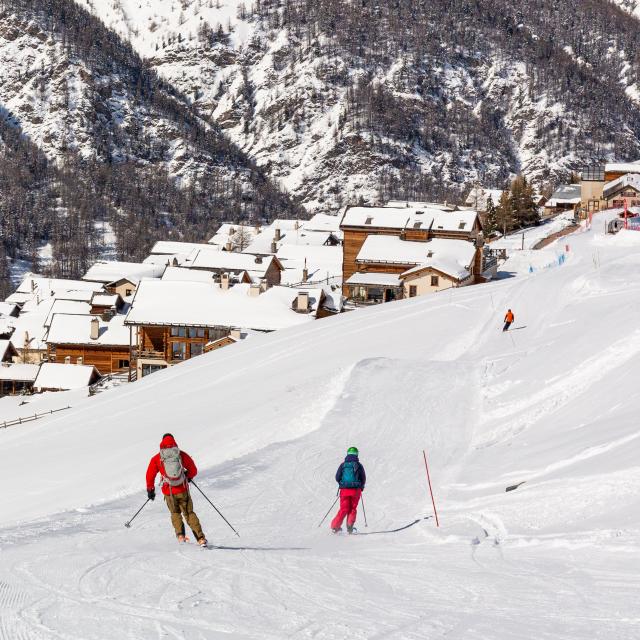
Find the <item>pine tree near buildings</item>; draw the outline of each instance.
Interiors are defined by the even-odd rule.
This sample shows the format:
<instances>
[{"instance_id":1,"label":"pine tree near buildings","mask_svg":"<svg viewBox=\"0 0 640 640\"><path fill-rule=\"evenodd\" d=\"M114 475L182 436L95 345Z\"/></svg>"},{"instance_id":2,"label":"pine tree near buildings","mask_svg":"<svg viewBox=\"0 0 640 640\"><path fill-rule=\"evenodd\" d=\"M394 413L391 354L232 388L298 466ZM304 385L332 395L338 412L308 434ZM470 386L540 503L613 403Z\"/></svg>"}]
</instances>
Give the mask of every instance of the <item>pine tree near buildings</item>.
<instances>
[{"instance_id":1,"label":"pine tree near buildings","mask_svg":"<svg viewBox=\"0 0 640 640\"><path fill-rule=\"evenodd\" d=\"M513 215L515 226L520 227L530 226L536 223L539 217L537 207L535 203L533 189L524 176L518 176L512 181L510 193L511 208Z\"/></svg>"},{"instance_id":2,"label":"pine tree near buildings","mask_svg":"<svg viewBox=\"0 0 640 640\"><path fill-rule=\"evenodd\" d=\"M495 232L498 228L497 208L494 203L491 195L489 195L486 202L486 209L484 229L485 235L489 236Z\"/></svg>"},{"instance_id":3,"label":"pine tree near buildings","mask_svg":"<svg viewBox=\"0 0 640 640\"><path fill-rule=\"evenodd\" d=\"M503 235L512 230L514 226L514 220L510 190L504 190L500 198L499 203L496 209L496 215L497 225Z\"/></svg>"}]
</instances>

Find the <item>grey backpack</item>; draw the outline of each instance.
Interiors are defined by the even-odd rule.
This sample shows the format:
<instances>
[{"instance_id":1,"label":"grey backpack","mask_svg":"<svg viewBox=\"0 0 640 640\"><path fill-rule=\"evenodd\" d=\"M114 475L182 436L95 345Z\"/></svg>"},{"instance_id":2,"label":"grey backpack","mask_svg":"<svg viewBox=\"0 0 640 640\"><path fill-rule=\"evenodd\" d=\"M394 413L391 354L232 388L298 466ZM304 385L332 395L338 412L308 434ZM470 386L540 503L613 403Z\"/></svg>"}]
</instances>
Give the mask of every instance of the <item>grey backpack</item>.
<instances>
[{"instance_id":1,"label":"grey backpack","mask_svg":"<svg viewBox=\"0 0 640 640\"><path fill-rule=\"evenodd\" d=\"M174 447L160 449L160 456L164 469L163 480L172 487L182 486L186 480L180 451L178 447Z\"/></svg>"}]
</instances>

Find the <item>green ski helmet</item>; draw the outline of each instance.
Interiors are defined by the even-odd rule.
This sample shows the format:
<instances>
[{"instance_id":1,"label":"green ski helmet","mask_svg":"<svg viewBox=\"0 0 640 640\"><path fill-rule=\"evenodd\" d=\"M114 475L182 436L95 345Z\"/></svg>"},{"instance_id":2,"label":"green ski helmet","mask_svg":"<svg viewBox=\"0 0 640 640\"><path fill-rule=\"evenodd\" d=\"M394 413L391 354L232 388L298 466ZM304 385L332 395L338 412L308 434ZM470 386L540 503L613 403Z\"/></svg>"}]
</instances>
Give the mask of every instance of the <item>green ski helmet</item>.
<instances>
[{"instance_id":1,"label":"green ski helmet","mask_svg":"<svg viewBox=\"0 0 640 640\"><path fill-rule=\"evenodd\" d=\"M359 454L357 447L352 447L354 446L350 447L349 447L347 451L347 455L354 455L358 456Z\"/></svg>"}]
</instances>

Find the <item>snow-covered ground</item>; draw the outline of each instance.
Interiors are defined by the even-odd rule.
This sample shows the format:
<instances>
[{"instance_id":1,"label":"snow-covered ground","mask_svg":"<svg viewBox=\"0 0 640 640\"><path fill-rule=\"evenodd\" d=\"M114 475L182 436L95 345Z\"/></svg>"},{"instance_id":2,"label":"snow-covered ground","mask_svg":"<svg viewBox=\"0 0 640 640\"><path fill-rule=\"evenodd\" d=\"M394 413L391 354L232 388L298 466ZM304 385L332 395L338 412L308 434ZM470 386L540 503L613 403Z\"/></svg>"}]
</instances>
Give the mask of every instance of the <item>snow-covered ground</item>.
<instances>
[{"instance_id":1,"label":"snow-covered ground","mask_svg":"<svg viewBox=\"0 0 640 640\"><path fill-rule=\"evenodd\" d=\"M573 224L574 216L573 212L565 212L539 225L508 234L490 244L492 249L506 249L509 255L516 251L533 249L533 247L541 241L559 232Z\"/></svg>"},{"instance_id":2,"label":"snow-covered ground","mask_svg":"<svg viewBox=\"0 0 640 640\"><path fill-rule=\"evenodd\" d=\"M0 538L0 638L153 639L353 638L526 640L635 639L640 636L637 594L640 583L640 434L638 427L637 361L640 350L640 234L604 238L595 223L591 231L573 236L569 257L561 268L358 311L252 339L84 401L54 417L0 432L3 476L8 479ZM157 499L126 529L123 524L145 500L144 471L164 432L170 430L200 466L200 485L242 534L237 539L197 492L193 499L214 551L176 545L165 506ZM337 538L317 525L335 497L334 472L348 445L358 445L369 478L365 496L369 528L359 514L359 531L376 531L421 521L400 533ZM428 452L442 527L435 528L425 478L422 449ZM502 334L501 321L507 306L517 314L512 332Z\"/></svg>"}]
</instances>

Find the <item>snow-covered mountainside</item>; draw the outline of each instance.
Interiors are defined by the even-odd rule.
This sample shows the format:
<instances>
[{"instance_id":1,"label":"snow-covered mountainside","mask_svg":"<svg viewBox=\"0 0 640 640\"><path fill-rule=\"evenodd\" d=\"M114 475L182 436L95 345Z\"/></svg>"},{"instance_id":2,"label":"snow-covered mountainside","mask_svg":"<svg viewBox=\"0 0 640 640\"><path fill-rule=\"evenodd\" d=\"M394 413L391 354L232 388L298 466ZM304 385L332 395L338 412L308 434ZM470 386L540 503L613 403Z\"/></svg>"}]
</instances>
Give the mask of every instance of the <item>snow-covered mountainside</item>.
<instances>
[{"instance_id":1,"label":"snow-covered mountainside","mask_svg":"<svg viewBox=\"0 0 640 640\"><path fill-rule=\"evenodd\" d=\"M333 209L342 202L383 197L445 197L461 191L474 181L501 187L508 175L522 171L540 187L566 177L585 162L606 157L635 157L640 151L637 75L640 69L634 53L639 25L609 2L580 1L577 12L575 2L525 2L445 0L418 5L409 1L355 5L338 0L243 3L236 0L177 2L114 0L78 0L134 45L154 69L191 97L199 113L214 118L234 141L310 209Z\"/></svg>"},{"instance_id":2,"label":"snow-covered mountainside","mask_svg":"<svg viewBox=\"0 0 640 640\"><path fill-rule=\"evenodd\" d=\"M0 7L0 286L4 284L5 256L33 260L42 244L52 244L54 275L78 277L103 250L94 229L108 223L116 236L116 254L122 259L140 258L159 237L198 240L211 234L222 221L230 219L258 219L297 214L298 209L226 135L207 114L196 114L189 99L156 75L128 43L71 0L9 0Z\"/></svg>"},{"instance_id":3,"label":"snow-covered mountainside","mask_svg":"<svg viewBox=\"0 0 640 640\"><path fill-rule=\"evenodd\" d=\"M563 265L492 283L384 305L268 335L203 356L120 389L108 391L50 419L0 431L3 473L8 480L0 540L0 630L5 638L243 638L484 638L493 640L638 638L637 600L640 570L638 397L636 377L640 338L639 232L621 232L616 238L602 235L603 215L595 216L593 229L562 240L571 246ZM193 545L176 546L165 505L158 500L146 506L130 530L122 526L145 500L144 471L165 431L171 431L200 466L199 484L242 535L237 539L196 491L193 502L215 550L202 552ZM359 532L389 530L419 520L401 533L335 538L320 520L335 497L334 472L349 445L357 445L369 479L364 494L368 528L360 511ZM425 476L423 448L428 454L441 527L434 527ZM509 306L517 317L510 333L502 333L501 319Z\"/></svg>"}]
</instances>

